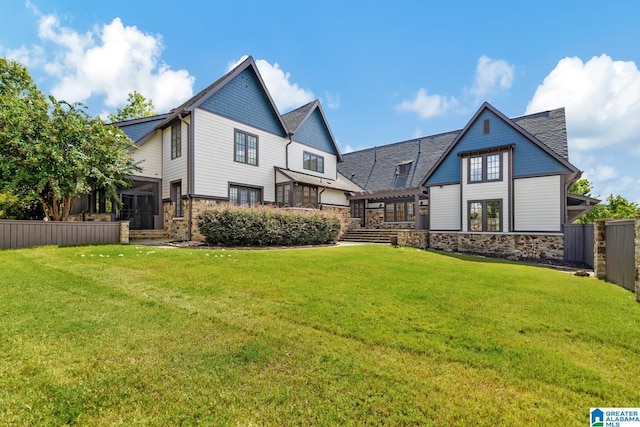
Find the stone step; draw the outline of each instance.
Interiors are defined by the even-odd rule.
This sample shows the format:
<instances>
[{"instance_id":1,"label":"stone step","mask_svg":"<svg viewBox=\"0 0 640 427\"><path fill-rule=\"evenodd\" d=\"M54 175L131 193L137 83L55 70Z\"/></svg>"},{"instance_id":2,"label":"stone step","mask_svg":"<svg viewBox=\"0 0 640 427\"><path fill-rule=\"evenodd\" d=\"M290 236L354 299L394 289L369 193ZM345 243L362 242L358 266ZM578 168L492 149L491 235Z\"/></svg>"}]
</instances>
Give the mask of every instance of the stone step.
<instances>
[{"instance_id":1,"label":"stone step","mask_svg":"<svg viewBox=\"0 0 640 427\"><path fill-rule=\"evenodd\" d=\"M165 231L161 229L162 230L129 230L129 241L152 240L164 240L168 239L167 235Z\"/></svg>"},{"instance_id":2,"label":"stone step","mask_svg":"<svg viewBox=\"0 0 640 427\"><path fill-rule=\"evenodd\" d=\"M342 241L353 242L387 243L390 243L393 237L397 236L397 232L393 230L360 229L354 229L344 234L341 238Z\"/></svg>"}]
</instances>

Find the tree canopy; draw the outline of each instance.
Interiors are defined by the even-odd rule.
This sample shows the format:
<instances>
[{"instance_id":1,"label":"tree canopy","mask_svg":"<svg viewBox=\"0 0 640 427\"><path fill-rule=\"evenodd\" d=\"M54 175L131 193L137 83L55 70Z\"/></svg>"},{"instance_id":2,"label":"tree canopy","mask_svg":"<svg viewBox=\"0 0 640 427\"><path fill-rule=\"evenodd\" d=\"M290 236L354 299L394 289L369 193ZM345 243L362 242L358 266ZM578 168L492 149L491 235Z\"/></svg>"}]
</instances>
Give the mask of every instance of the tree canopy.
<instances>
[{"instance_id":1,"label":"tree canopy","mask_svg":"<svg viewBox=\"0 0 640 427\"><path fill-rule=\"evenodd\" d=\"M118 109L115 114L109 114L109 120L113 123L133 119L153 116L157 114L154 106L152 100L147 100L143 95L136 91L134 91L128 95L127 104L122 109Z\"/></svg>"},{"instance_id":2,"label":"tree canopy","mask_svg":"<svg viewBox=\"0 0 640 427\"><path fill-rule=\"evenodd\" d=\"M593 207L591 211L579 218L574 222L583 224L590 223L597 219L606 219L610 218L615 219L633 218L640 213L640 204L631 201L620 195L610 194L605 201L601 202ZM583 178L578 180L569 189L569 194L574 194L591 197L592 185L588 179Z\"/></svg>"},{"instance_id":3,"label":"tree canopy","mask_svg":"<svg viewBox=\"0 0 640 427\"><path fill-rule=\"evenodd\" d=\"M47 218L53 220L67 220L76 199L82 194L88 194L94 190L103 190L107 197L116 197L118 188L129 185L129 176L139 169L133 161L129 151L136 146L120 129L105 125L100 118L89 116L84 105L59 101L52 96L46 97L36 86L26 68L17 62L0 57L0 156L0 192L6 192L23 197L36 196L41 203Z\"/></svg>"}]
</instances>

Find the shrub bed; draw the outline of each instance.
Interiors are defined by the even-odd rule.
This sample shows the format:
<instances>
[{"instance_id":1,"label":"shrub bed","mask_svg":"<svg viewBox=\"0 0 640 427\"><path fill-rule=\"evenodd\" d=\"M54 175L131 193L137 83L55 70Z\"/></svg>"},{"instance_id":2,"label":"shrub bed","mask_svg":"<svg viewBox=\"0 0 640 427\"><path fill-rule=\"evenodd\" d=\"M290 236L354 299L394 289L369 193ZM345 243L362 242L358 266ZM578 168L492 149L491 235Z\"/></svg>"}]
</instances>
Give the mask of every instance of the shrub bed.
<instances>
[{"instance_id":1,"label":"shrub bed","mask_svg":"<svg viewBox=\"0 0 640 427\"><path fill-rule=\"evenodd\" d=\"M338 238L341 228L341 219L337 214L318 211L288 210L269 207L261 207L251 208L231 206L223 206L208 209L198 216L198 226L200 231L205 237L207 244L212 245L239 246L290 246L324 244L335 242Z\"/></svg>"}]
</instances>

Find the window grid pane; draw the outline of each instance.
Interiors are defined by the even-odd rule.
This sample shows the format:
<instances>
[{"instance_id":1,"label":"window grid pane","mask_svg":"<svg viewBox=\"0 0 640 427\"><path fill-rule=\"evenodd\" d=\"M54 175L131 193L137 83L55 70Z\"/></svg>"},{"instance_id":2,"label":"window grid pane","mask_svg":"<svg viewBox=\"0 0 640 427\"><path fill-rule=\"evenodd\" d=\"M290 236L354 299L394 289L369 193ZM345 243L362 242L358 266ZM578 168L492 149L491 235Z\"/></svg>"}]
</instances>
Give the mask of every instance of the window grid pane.
<instances>
[{"instance_id":1,"label":"window grid pane","mask_svg":"<svg viewBox=\"0 0 640 427\"><path fill-rule=\"evenodd\" d=\"M500 231L500 203L496 201L487 202L487 231Z\"/></svg>"},{"instance_id":2,"label":"window grid pane","mask_svg":"<svg viewBox=\"0 0 640 427\"><path fill-rule=\"evenodd\" d=\"M247 163L253 165L257 165L257 138L254 136L249 135L248 137L247 135Z\"/></svg>"},{"instance_id":3,"label":"window grid pane","mask_svg":"<svg viewBox=\"0 0 640 427\"><path fill-rule=\"evenodd\" d=\"M395 203L387 203L385 206L385 222L394 222L395 220Z\"/></svg>"},{"instance_id":4,"label":"window grid pane","mask_svg":"<svg viewBox=\"0 0 640 427\"><path fill-rule=\"evenodd\" d=\"M415 207L414 203L410 202L407 202L407 221L415 221Z\"/></svg>"},{"instance_id":5,"label":"window grid pane","mask_svg":"<svg viewBox=\"0 0 640 427\"><path fill-rule=\"evenodd\" d=\"M303 169L310 170L322 173L324 173L324 158L321 156L307 152L303 152Z\"/></svg>"},{"instance_id":6,"label":"window grid pane","mask_svg":"<svg viewBox=\"0 0 640 427\"><path fill-rule=\"evenodd\" d=\"M470 159L470 181L482 181L482 157L473 157L471 158Z\"/></svg>"},{"instance_id":7,"label":"window grid pane","mask_svg":"<svg viewBox=\"0 0 640 427\"><path fill-rule=\"evenodd\" d=\"M245 134L236 131L235 136L235 161L245 163Z\"/></svg>"},{"instance_id":8,"label":"window grid pane","mask_svg":"<svg viewBox=\"0 0 640 427\"><path fill-rule=\"evenodd\" d=\"M500 177L500 154L495 154L487 156L487 180L498 180Z\"/></svg>"},{"instance_id":9,"label":"window grid pane","mask_svg":"<svg viewBox=\"0 0 640 427\"><path fill-rule=\"evenodd\" d=\"M483 220L482 216L483 214L482 203L478 202L470 203L469 216L470 214L470 231L482 231L483 225Z\"/></svg>"}]
</instances>

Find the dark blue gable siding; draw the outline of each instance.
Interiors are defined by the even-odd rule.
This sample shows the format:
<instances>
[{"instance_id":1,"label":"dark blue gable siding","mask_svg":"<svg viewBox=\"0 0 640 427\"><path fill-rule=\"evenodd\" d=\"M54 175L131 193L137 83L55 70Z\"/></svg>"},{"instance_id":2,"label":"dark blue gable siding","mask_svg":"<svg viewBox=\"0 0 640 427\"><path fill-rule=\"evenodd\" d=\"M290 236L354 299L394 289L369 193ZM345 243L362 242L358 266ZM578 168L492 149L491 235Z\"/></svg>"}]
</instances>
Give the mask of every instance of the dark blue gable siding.
<instances>
[{"instance_id":1,"label":"dark blue gable siding","mask_svg":"<svg viewBox=\"0 0 640 427\"><path fill-rule=\"evenodd\" d=\"M317 108L304 122L296 132L293 138L295 141L314 148L333 154L338 154L332 140L331 136L321 115L319 110Z\"/></svg>"},{"instance_id":2,"label":"dark blue gable siding","mask_svg":"<svg viewBox=\"0 0 640 427\"><path fill-rule=\"evenodd\" d=\"M157 125L165 118L161 118L159 119L146 122L127 125L119 126L131 140L136 141L140 139L153 129Z\"/></svg>"},{"instance_id":3,"label":"dark blue gable siding","mask_svg":"<svg viewBox=\"0 0 640 427\"><path fill-rule=\"evenodd\" d=\"M202 109L275 134L285 136L286 133L278 119L278 115L273 109L257 77L251 68L247 68L213 94L200 105Z\"/></svg>"},{"instance_id":4,"label":"dark blue gable siding","mask_svg":"<svg viewBox=\"0 0 640 427\"><path fill-rule=\"evenodd\" d=\"M460 160L457 153L508 145L514 145L513 154L513 177L559 173L564 173L570 171L566 167L541 148L532 142L489 110L484 110L477 119L462 137L457 144L427 181L426 185L434 185L460 182ZM490 134L483 135L483 124L485 119L490 119Z\"/></svg>"}]
</instances>

